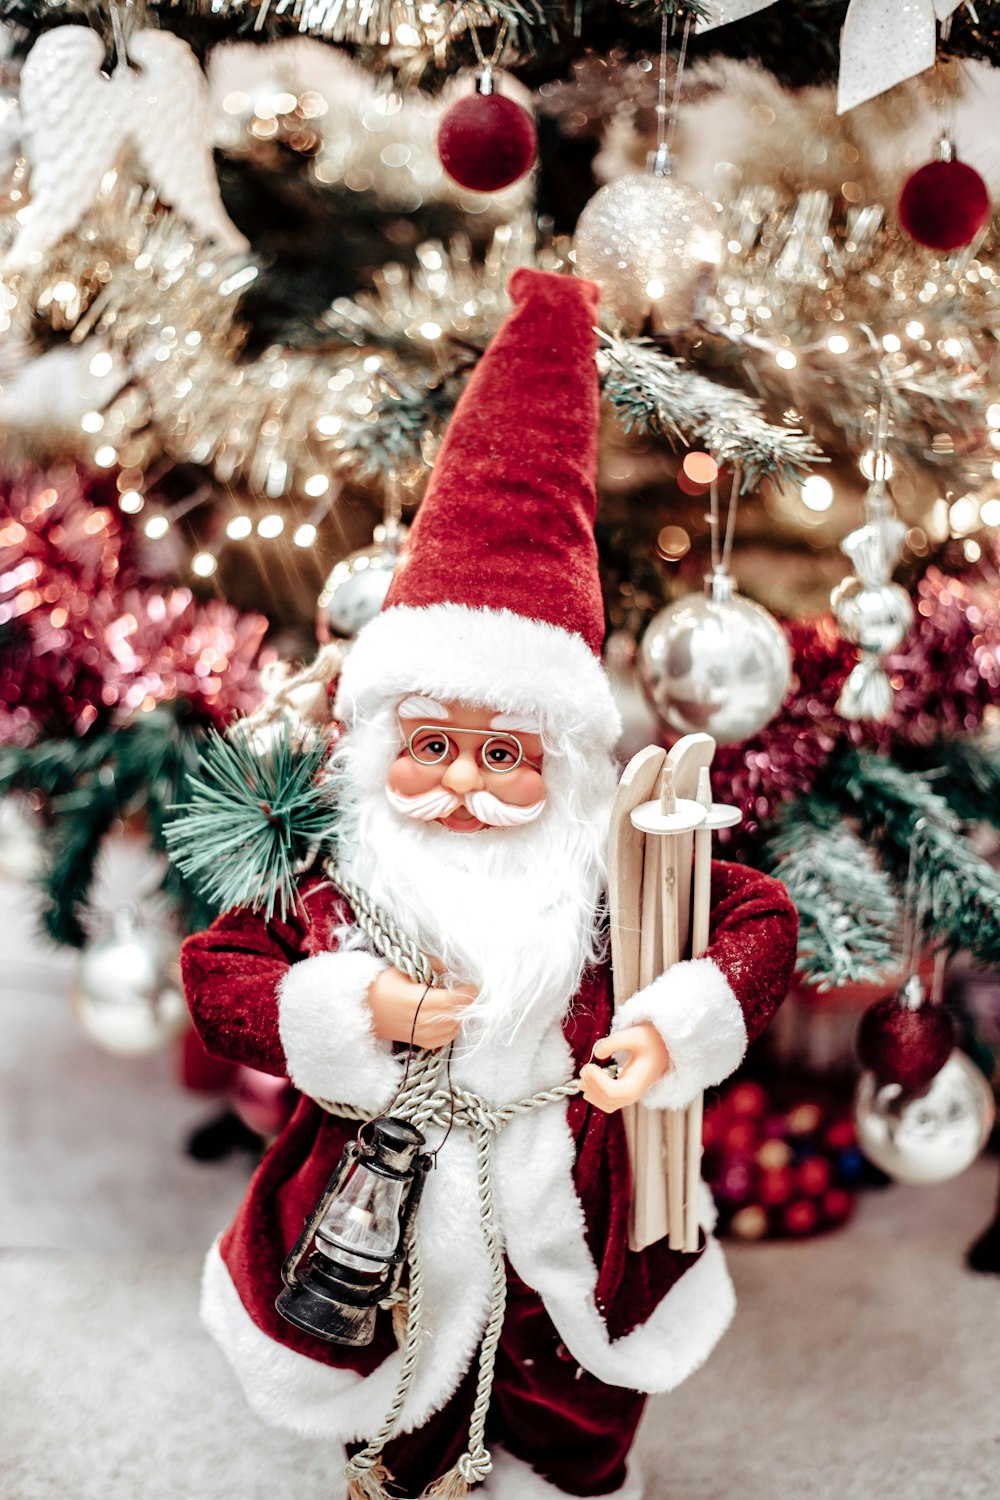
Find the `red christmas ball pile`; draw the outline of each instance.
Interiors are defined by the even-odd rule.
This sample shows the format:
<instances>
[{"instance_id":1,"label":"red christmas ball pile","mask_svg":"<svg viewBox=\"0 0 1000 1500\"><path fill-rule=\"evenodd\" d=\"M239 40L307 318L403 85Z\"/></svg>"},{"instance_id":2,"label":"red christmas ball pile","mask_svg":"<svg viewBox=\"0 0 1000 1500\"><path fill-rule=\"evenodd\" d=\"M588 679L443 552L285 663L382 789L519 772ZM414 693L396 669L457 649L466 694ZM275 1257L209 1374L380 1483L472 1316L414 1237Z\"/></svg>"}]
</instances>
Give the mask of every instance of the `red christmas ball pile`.
<instances>
[{"instance_id":1,"label":"red christmas ball pile","mask_svg":"<svg viewBox=\"0 0 1000 1500\"><path fill-rule=\"evenodd\" d=\"M747 1240L803 1237L837 1227L847 1219L854 1203L851 1189L864 1168L846 1106L805 1097L780 1110L766 1089L756 1082L740 1080L707 1110L704 1123L705 1175L718 1202L720 1231Z\"/></svg>"},{"instance_id":2,"label":"red christmas ball pile","mask_svg":"<svg viewBox=\"0 0 1000 1500\"><path fill-rule=\"evenodd\" d=\"M896 1083L908 1092L921 1090L934 1078L948 1059L955 1044L953 1023L948 1013L940 1005L924 1004L916 1009L910 1008L895 995L888 995L873 1004L862 1017L857 1034L857 1053L863 1067L873 1071L881 1084Z\"/></svg>"},{"instance_id":3,"label":"red christmas ball pile","mask_svg":"<svg viewBox=\"0 0 1000 1500\"><path fill-rule=\"evenodd\" d=\"M940 252L949 252L970 244L988 220L991 208L989 192L980 174L966 163L953 159L931 161L913 172L904 184L898 206L899 221L907 235L917 243Z\"/></svg>"},{"instance_id":4,"label":"red christmas ball pile","mask_svg":"<svg viewBox=\"0 0 1000 1500\"><path fill-rule=\"evenodd\" d=\"M447 109L440 122L437 139L439 157L447 174L462 187L481 192L493 192L508 186L527 174L536 156L537 132L531 115L513 100L497 93L477 93L458 99Z\"/></svg>"}]
</instances>

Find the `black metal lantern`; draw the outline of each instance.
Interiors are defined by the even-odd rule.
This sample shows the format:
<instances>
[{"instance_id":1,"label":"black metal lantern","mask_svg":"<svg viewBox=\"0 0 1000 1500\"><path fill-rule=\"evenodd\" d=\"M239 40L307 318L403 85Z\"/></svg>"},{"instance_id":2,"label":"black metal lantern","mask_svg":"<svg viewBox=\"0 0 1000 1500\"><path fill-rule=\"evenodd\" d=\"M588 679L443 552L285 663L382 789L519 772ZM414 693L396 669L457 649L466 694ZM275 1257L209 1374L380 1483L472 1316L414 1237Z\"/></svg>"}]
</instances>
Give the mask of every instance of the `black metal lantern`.
<instances>
[{"instance_id":1,"label":"black metal lantern","mask_svg":"<svg viewBox=\"0 0 1000 1500\"><path fill-rule=\"evenodd\" d=\"M393 1294L400 1278L409 1221L417 1205L431 1156L420 1154L426 1138L413 1125L395 1118L381 1117L365 1125L356 1140L349 1143L319 1202L282 1269L284 1286L275 1303L280 1314L295 1326L328 1341L355 1346L368 1345L374 1336L377 1306Z\"/></svg>"}]
</instances>

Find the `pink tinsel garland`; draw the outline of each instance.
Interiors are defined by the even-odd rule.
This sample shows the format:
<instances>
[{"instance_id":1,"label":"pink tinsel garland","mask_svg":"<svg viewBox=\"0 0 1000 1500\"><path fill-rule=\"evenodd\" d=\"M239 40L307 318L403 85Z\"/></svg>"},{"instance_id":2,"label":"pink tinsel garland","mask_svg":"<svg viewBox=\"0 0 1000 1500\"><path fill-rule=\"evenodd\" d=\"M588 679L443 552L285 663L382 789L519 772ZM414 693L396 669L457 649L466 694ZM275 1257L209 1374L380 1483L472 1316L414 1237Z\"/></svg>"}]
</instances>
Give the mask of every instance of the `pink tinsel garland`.
<instances>
[{"instance_id":1,"label":"pink tinsel garland","mask_svg":"<svg viewBox=\"0 0 1000 1500\"><path fill-rule=\"evenodd\" d=\"M782 800L811 791L823 766L835 750L844 744L867 745L889 752L895 744L924 744L980 729L988 706L1000 704L1000 578L994 565L984 560L961 576L948 575L932 565L920 580L915 593L916 622L901 650L886 660L895 694L892 717L884 724L852 723L840 718L835 707L842 686L856 658L853 648L840 640L832 616L786 624L794 661L793 686L777 718L759 735L738 745L720 747L713 766L714 793L721 800L739 804L746 815L742 835L751 835L772 817Z\"/></svg>"},{"instance_id":2,"label":"pink tinsel garland","mask_svg":"<svg viewBox=\"0 0 1000 1500\"><path fill-rule=\"evenodd\" d=\"M189 590L142 580L116 512L97 502L105 498L100 481L88 481L71 467L0 480L0 743L28 745L43 737L85 733L95 722L122 722L161 703L183 698L196 718L220 725L253 707L260 698L255 660L268 623L262 615L244 614L219 601L198 602Z\"/></svg>"}]
</instances>

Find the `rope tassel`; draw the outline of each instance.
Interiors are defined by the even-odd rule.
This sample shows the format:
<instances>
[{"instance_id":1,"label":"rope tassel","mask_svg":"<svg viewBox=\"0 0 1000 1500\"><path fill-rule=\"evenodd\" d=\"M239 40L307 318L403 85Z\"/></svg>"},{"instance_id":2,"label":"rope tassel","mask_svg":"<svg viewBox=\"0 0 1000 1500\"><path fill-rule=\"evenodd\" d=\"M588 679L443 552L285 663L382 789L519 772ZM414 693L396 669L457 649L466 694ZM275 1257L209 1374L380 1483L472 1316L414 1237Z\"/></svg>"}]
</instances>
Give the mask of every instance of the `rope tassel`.
<instances>
[{"instance_id":1,"label":"rope tassel","mask_svg":"<svg viewBox=\"0 0 1000 1500\"><path fill-rule=\"evenodd\" d=\"M478 1193L482 1233L491 1271L490 1309L480 1348L476 1395L470 1422L467 1449L456 1464L430 1486L423 1500L461 1500L492 1472L492 1457L485 1445L485 1431L506 1304L506 1270L501 1236L497 1220L492 1169L492 1139L512 1120L535 1109L567 1099L582 1091L577 1078L494 1109L476 1094L450 1086L442 1090L438 1084L447 1055L441 1052L417 1051L414 1066L391 1105L392 1114L421 1128L432 1123L449 1131L455 1124L470 1130L475 1138ZM383 1450L395 1433L414 1379L422 1333L422 1272L415 1218L411 1221L406 1254L409 1272L408 1294L393 1304L393 1320L403 1356L394 1399L376 1436L345 1465L349 1500L401 1500L387 1489L394 1479L381 1458ZM333 861L326 862L327 873L352 904L356 922L368 936L376 950L412 979L429 985L435 978L429 958L369 899L368 894L348 880ZM368 1118L358 1109L319 1098L314 1101L331 1113L347 1118ZM405 1336L399 1338L405 1304Z\"/></svg>"},{"instance_id":2,"label":"rope tassel","mask_svg":"<svg viewBox=\"0 0 1000 1500\"><path fill-rule=\"evenodd\" d=\"M392 1481L392 1475L380 1459L376 1459L371 1466L350 1477L348 1488L348 1500L397 1500L385 1486ZM351 1468L362 1455L358 1454L352 1459L345 1473L350 1474Z\"/></svg>"},{"instance_id":3,"label":"rope tassel","mask_svg":"<svg viewBox=\"0 0 1000 1500\"><path fill-rule=\"evenodd\" d=\"M463 1500L469 1492L470 1486L461 1473L460 1468L456 1465L432 1484L426 1492L427 1500Z\"/></svg>"}]
</instances>

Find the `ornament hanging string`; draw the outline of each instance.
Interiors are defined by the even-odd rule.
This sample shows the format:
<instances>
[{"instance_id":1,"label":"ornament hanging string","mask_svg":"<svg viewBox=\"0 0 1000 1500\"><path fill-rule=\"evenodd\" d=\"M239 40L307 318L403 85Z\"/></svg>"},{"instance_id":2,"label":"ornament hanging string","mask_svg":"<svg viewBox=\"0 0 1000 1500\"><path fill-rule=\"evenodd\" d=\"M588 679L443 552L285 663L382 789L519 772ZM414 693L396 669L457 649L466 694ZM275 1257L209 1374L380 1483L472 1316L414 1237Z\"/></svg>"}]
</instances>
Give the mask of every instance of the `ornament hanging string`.
<instances>
[{"instance_id":1,"label":"ornament hanging string","mask_svg":"<svg viewBox=\"0 0 1000 1500\"><path fill-rule=\"evenodd\" d=\"M924 847L928 818L922 817L914 824L911 835L907 874L904 890L901 950L903 975L905 979L915 973L918 966L930 896L929 883L923 870L918 877L917 866L919 856Z\"/></svg>"},{"instance_id":2,"label":"ornament hanging string","mask_svg":"<svg viewBox=\"0 0 1000 1500\"><path fill-rule=\"evenodd\" d=\"M664 155L669 159L672 154L677 123L681 84L686 63L687 50L692 18L690 12L686 15L676 66L673 93L668 116L666 108L666 67L669 17L664 11L661 28L661 48L659 69L657 115L657 160Z\"/></svg>"},{"instance_id":3,"label":"ornament hanging string","mask_svg":"<svg viewBox=\"0 0 1000 1500\"><path fill-rule=\"evenodd\" d=\"M741 487L742 471L736 467L733 472L730 495L728 504L724 539L720 550L720 516L718 486L718 478L713 480L710 487L710 528L712 569L714 574L729 574L735 531L735 524Z\"/></svg>"},{"instance_id":4,"label":"ornament hanging string","mask_svg":"<svg viewBox=\"0 0 1000 1500\"><path fill-rule=\"evenodd\" d=\"M386 558L393 561L397 558L401 543L402 509L402 498L399 471L393 468L387 476L383 510L383 547Z\"/></svg>"},{"instance_id":5,"label":"ornament hanging string","mask_svg":"<svg viewBox=\"0 0 1000 1500\"><path fill-rule=\"evenodd\" d=\"M475 26L469 26L469 33L478 62L483 71L491 73L494 67L498 64L507 41L508 27L506 20L502 20L498 29L496 42L491 56L488 60L484 53L479 39L478 30ZM461 16L461 8L455 12L456 17Z\"/></svg>"},{"instance_id":6,"label":"ornament hanging string","mask_svg":"<svg viewBox=\"0 0 1000 1500\"><path fill-rule=\"evenodd\" d=\"M120 68L127 69L129 65L126 45L125 28L120 7L116 0L112 0L110 7L110 17L116 55L117 64ZM133 0L124 0L127 9L131 10Z\"/></svg>"}]
</instances>

